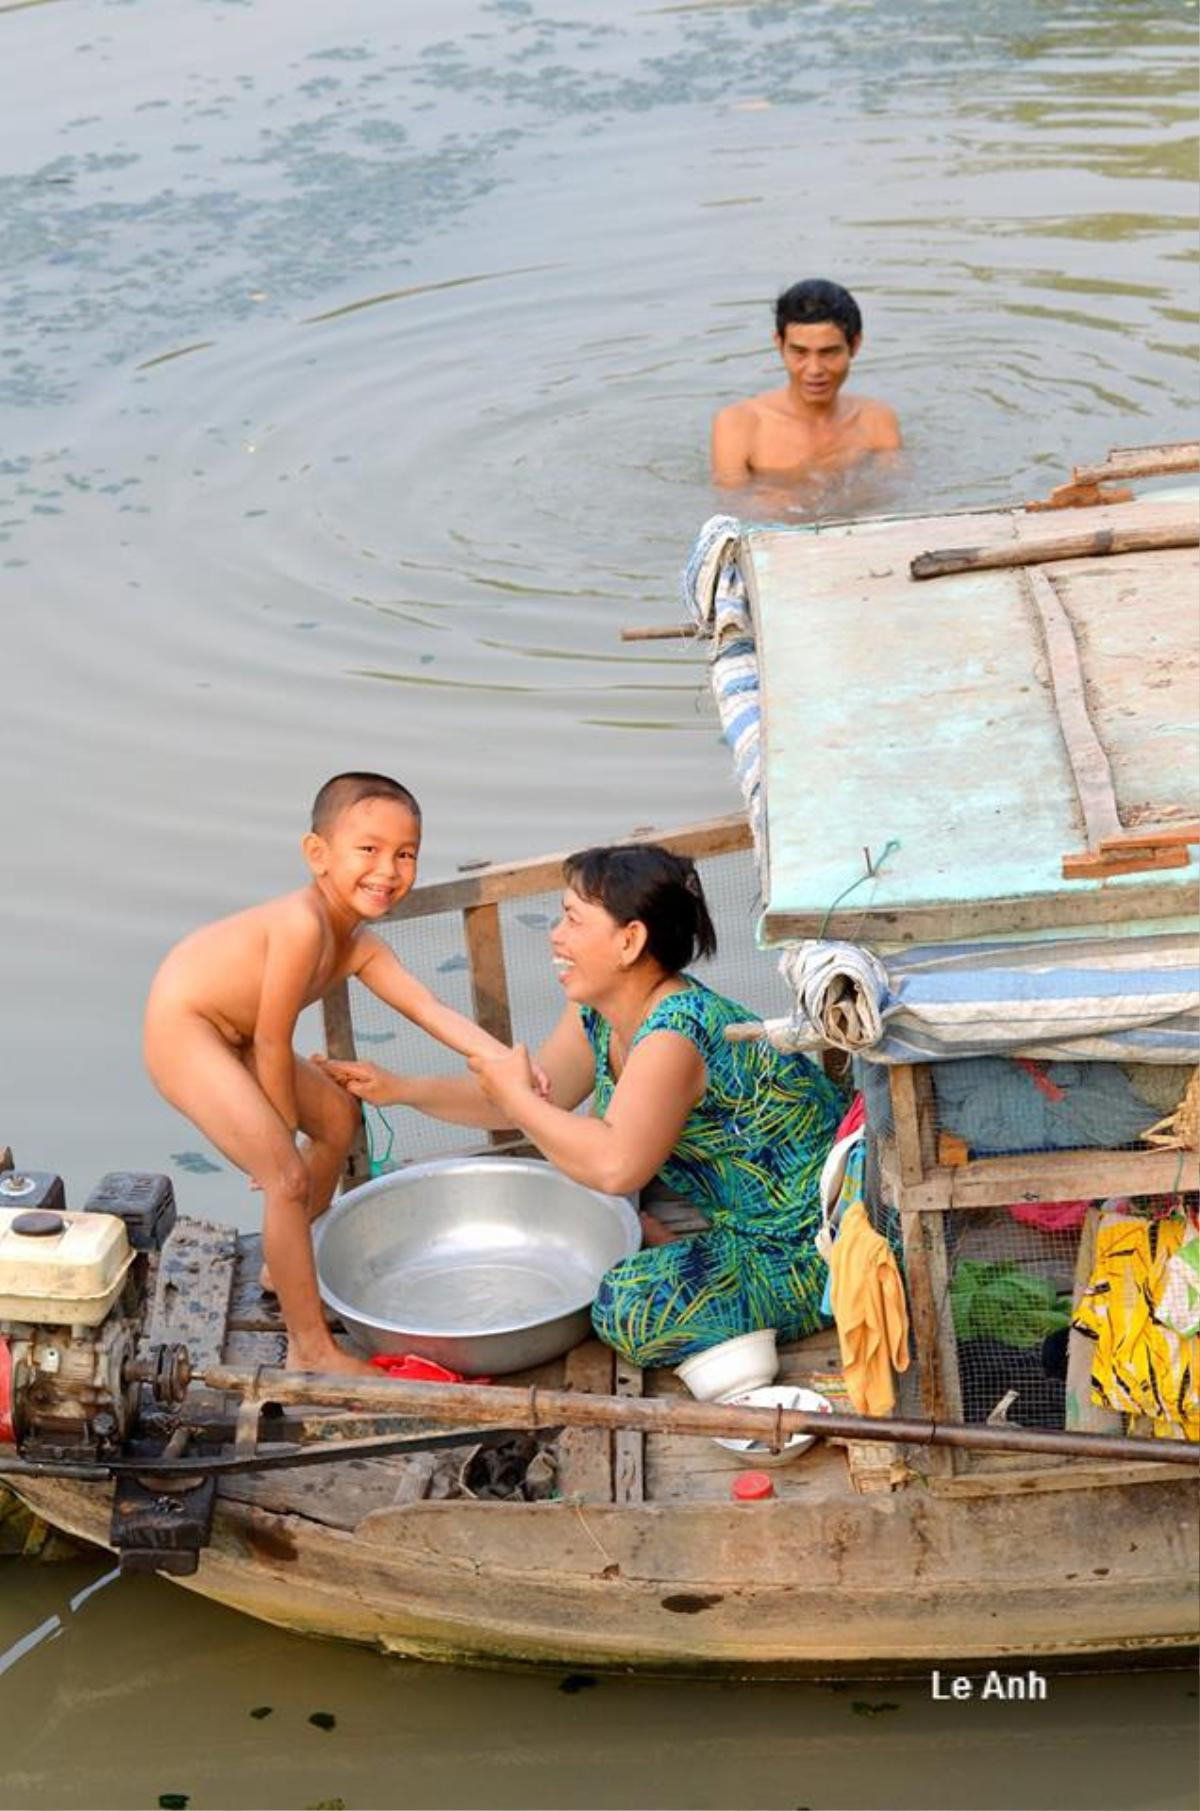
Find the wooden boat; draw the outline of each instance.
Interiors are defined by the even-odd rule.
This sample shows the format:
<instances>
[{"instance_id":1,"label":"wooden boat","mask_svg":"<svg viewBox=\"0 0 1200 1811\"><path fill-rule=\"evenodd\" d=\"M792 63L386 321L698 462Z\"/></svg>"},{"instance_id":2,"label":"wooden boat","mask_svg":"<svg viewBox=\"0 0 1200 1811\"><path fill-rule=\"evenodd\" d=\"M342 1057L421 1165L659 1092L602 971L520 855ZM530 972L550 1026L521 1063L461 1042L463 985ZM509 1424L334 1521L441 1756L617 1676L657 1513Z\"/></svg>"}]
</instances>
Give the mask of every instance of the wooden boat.
<instances>
[{"instance_id":1,"label":"wooden boat","mask_svg":"<svg viewBox=\"0 0 1200 1811\"><path fill-rule=\"evenodd\" d=\"M546 1443L554 1464L554 1494L541 1500L427 1496L432 1463L382 1456L226 1478L218 1485L211 1537L185 1587L287 1629L374 1644L389 1653L454 1662L742 1676L882 1677L955 1663L970 1669L1145 1659L1193 1647L1200 1636L1196 1481L1177 1451L1149 1457L1141 1440L1120 1457L952 1449L844 1435L773 1471L774 1497L749 1504L730 1500L736 1465L703 1433L570 1425ZM890 1074L896 1133L886 1159L903 1238L917 1352L913 1397L928 1425L959 1419L953 1341L944 1311L947 1216L1018 1199L1177 1188L1184 1153L1149 1148L951 1162L938 1144L925 1065L897 1065ZM258 1241L200 1222L181 1222L159 1268L151 1337L186 1341L197 1372L221 1365L243 1377L283 1360L279 1320L257 1290ZM421 970L420 929L430 976L461 937L476 1017L505 1040L514 1032L508 973L520 920L535 922L560 887L560 859L489 866L416 891L400 906L406 961ZM1103 876L1068 887L1042 863L1034 885L970 897L869 901L902 942L910 913L941 915L953 936L972 926L1054 924L1056 912L1112 923L1118 915ZM627 1404L682 1405L689 1400L672 1371L637 1372L592 1340L551 1365L503 1384ZM12 1480L28 1505L57 1528L104 1546L110 1535L112 1485L27 1476ZM740 815L653 838L697 857L714 896L730 883L742 902L756 890L747 822ZM783 1350L781 1378L837 1393L840 1357L832 1331ZM1154 867L1120 882L1140 918L1176 919L1190 909L1175 883L1184 870ZM945 537L946 524L866 525L891 565ZM350 1055L366 1021L344 990L325 1009L330 1050ZM1190 551L1131 555L1143 596L1165 597L1179 580L1157 563L1149 593L1139 561L1196 563ZM761 956L753 988L724 973L716 979L758 1011L770 1010ZM783 906L785 934L814 932L817 906L803 898ZM1064 851L1090 835L1066 806ZM771 869L772 885L802 874L801 860ZM686 1228L686 1209L656 1202L656 1212ZM1011 539L1007 522L991 524L993 543ZM402 1029L387 1058L404 1067ZM323 1431L368 1427L354 1416ZM1125 569L1107 555L1112 584Z\"/></svg>"}]
</instances>

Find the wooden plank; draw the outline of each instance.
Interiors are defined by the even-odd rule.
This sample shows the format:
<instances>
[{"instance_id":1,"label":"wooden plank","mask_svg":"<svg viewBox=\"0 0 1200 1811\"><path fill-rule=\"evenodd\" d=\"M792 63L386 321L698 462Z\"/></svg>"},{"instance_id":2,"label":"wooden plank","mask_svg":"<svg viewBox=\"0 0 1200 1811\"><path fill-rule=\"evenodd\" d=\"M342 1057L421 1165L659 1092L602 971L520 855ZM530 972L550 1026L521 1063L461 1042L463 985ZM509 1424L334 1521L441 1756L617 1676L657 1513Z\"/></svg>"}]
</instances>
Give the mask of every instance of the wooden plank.
<instances>
[{"instance_id":1,"label":"wooden plank","mask_svg":"<svg viewBox=\"0 0 1200 1811\"><path fill-rule=\"evenodd\" d=\"M1150 1461L1111 1461L1097 1466L1074 1459L1047 1469L994 1472L967 1472L954 1476L930 1478L929 1487L934 1495L941 1497L976 1498L1036 1494L1057 1491L1089 1489L1157 1482L1178 1476L1178 1466Z\"/></svg>"},{"instance_id":2,"label":"wooden plank","mask_svg":"<svg viewBox=\"0 0 1200 1811\"><path fill-rule=\"evenodd\" d=\"M913 1213L938 1214L951 1210L984 1209L1024 1202L1071 1199L1101 1199L1110 1194L1172 1193L1195 1186L1195 1155L1175 1149L1109 1151L1098 1149L1046 1152L973 1160L958 1166L940 1165L926 1172L923 1182L906 1185L901 1179L895 1144L889 1140L882 1144L880 1163L888 1197L898 1209Z\"/></svg>"},{"instance_id":3,"label":"wooden plank","mask_svg":"<svg viewBox=\"0 0 1200 1811\"><path fill-rule=\"evenodd\" d=\"M407 920L561 889L563 863L570 850L526 861L491 865L454 879L416 888L388 915L393 920ZM667 831L642 827L615 841L652 842L696 859L734 853L752 847L750 828L743 814L738 813Z\"/></svg>"},{"instance_id":4,"label":"wooden plank","mask_svg":"<svg viewBox=\"0 0 1200 1811\"><path fill-rule=\"evenodd\" d=\"M286 1329L277 1297L263 1293L259 1279L263 1261L261 1233L240 1235L228 1310L228 1326L239 1331L284 1333Z\"/></svg>"},{"instance_id":5,"label":"wooden plank","mask_svg":"<svg viewBox=\"0 0 1200 1811\"><path fill-rule=\"evenodd\" d=\"M665 624L623 628L620 632L620 640L627 643L664 640L694 640L699 638L701 632L692 622L682 624Z\"/></svg>"},{"instance_id":6,"label":"wooden plank","mask_svg":"<svg viewBox=\"0 0 1200 1811\"><path fill-rule=\"evenodd\" d=\"M1188 511L1180 510L1180 520L1160 523L1130 523L1047 536L1043 539L1026 538L1009 547L952 547L936 549L914 556L909 565L910 577L917 582L964 572L1031 566L1066 560L1188 547L1200 544L1200 525L1187 519Z\"/></svg>"},{"instance_id":7,"label":"wooden plank","mask_svg":"<svg viewBox=\"0 0 1200 1811\"><path fill-rule=\"evenodd\" d=\"M613 1448L614 1477L613 1499L617 1504L640 1505L645 1499L645 1435L641 1429L620 1428L614 1431ZM615 1354L614 1387L617 1397L640 1398L643 1394L643 1371Z\"/></svg>"},{"instance_id":8,"label":"wooden plank","mask_svg":"<svg viewBox=\"0 0 1200 1811\"><path fill-rule=\"evenodd\" d=\"M936 1155L936 1147L931 1154L923 1122L929 1123L932 1090L927 1065L896 1064L889 1067L888 1076L892 1108L895 1141L899 1162L900 1181L906 1186L918 1185L925 1180L927 1171ZM918 1084L918 1069L923 1073L923 1084Z\"/></svg>"},{"instance_id":9,"label":"wooden plank","mask_svg":"<svg viewBox=\"0 0 1200 1811\"><path fill-rule=\"evenodd\" d=\"M221 1363L237 1252L237 1235L233 1228L190 1218L180 1218L165 1244L160 1255L152 1306L141 1349L160 1344L180 1343L187 1347L194 1375Z\"/></svg>"},{"instance_id":10,"label":"wooden plank","mask_svg":"<svg viewBox=\"0 0 1200 1811\"><path fill-rule=\"evenodd\" d=\"M267 1514L296 1514L308 1521L350 1531L369 1514L424 1499L436 1468L457 1448L389 1457L332 1461L328 1464L234 1475L221 1481L221 1498L251 1504ZM462 1447L459 1463L471 1449L469 1437Z\"/></svg>"},{"instance_id":11,"label":"wooden plank","mask_svg":"<svg viewBox=\"0 0 1200 1811\"><path fill-rule=\"evenodd\" d=\"M342 979L321 1001L327 1054L340 1060L353 1061L357 1055L348 982ZM360 1115L358 1129L341 1178L342 1188L349 1188L371 1176L371 1166L364 1118Z\"/></svg>"},{"instance_id":12,"label":"wooden plank","mask_svg":"<svg viewBox=\"0 0 1200 1811\"><path fill-rule=\"evenodd\" d=\"M1064 880L1103 880L1130 873L1183 868L1189 866L1189 855L1184 847L1145 848L1141 853L1131 850L1128 856L1104 855L1088 850L1063 855L1061 869ZM1117 839L1110 837L1105 839L1111 843Z\"/></svg>"},{"instance_id":13,"label":"wooden plank","mask_svg":"<svg viewBox=\"0 0 1200 1811\"><path fill-rule=\"evenodd\" d=\"M1190 472L1200 469L1200 442L1180 442L1137 447L1111 449L1104 462L1074 466L1073 479L1076 484L1099 483L1107 479L1129 478Z\"/></svg>"},{"instance_id":14,"label":"wooden plank","mask_svg":"<svg viewBox=\"0 0 1200 1811\"><path fill-rule=\"evenodd\" d=\"M762 941L768 946L820 937L865 943L901 945L943 941L973 940L999 934L1075 929L1093 925L1130 923L1177 917L1191 910L1191 900L1184 886L1162 883L1109 889L1097 883L1094 889L1079 894L1063 891L958 902L888 908L849 905L840 911L767 909L762 922Z\"/></svg>"},{"instance_id":15,"label":"wooden plank","mask_svg":"<svg viewBox=\"0 0 1200 1811\"><path fill-rule=\"evenodd\" d=\"M512 1043L512 1029L502 933L498 904L470 906L462 911L469 964L474 1016L480 1027L505 1044Z\"/></svg>"},{"instance_id":16,"label":"wooden plank","mask_svg":"<svg viewBox=\"0 0 1200 1811\"><path fill-rule=\"evenodd\" d=\"M1042 1200L1100 1199L1113 1194L1159 1194L1195 1187L1195 1154L1172 1150L1107 1150L1095 1149L980 1159L950 1172L950 1207L987 1207Z\"/></svg>"},{"instance_id":17,"label":"wooden plank","mask_svg":"<svg viewBox=\"0 0 1200 1811\"><path fill-rule=\"evenodd\" d=\"M503 938L498 904L492 903L464 908L462 913L469 967L474 1016L480 1027L509 1046L513 1040ZM490 1145L505 1145L511 1140L512 1128L501 1128L488 1131L487 1138Z\"/></svg>"},{"instance_id":18,"label":"wooden plank","mask_svg":"<svg viewBox=\"0 0 1200 1811\"><path fill-rule=\"evenodd\" d=\"M558 1443L558 1485L561 1496L588 1502L612 1503L614 1471L612 1430L605 1428L568 1428L563 1431ZM594 1338L574 1348L567 1356L565 1367L565 1388L607 1395L613 1391L613 1350Z\"/></svg>"},{"instance_id":19,"label":"wooden plank","mask_svg":"<svg viewBox=\"0 0 1200 1811\"><path fill-rule=\"evenodd\" d=\"M1103 837L1121 832L1111 769L1088 710L1083 674L1073 625L1049 577L1040 571L1028 571L1023 575L1027 594L1040 623L1058 716L1084 821L1086 841L1094 848Z\"/></svg>"},{"instance_id":20,"label":"wooden plank","mask_svg":"<svg viewBox=\"0 0 1200 1811\"><path fill-rule=\"evenodd\" d=\"M227 1331L223 1352L223 1363L242 1367L259 1366L282 1368L286 1365L287 1332L264 1329L231 1328Z\"/></svg>"},{"instance_id":21,"label":"wooden plank","mask_svg":"<svg viewBox=\"0 0 1200 1811\"><path fill-rule=\"evenodd\" d=\"M948 1295L948 1270L942 1218L900 1210L906 1288L912 1320L922 1411L934 1421L962 1422L962 1405L957 1363L957 1349ZM922 1458L921 1467L929 1475L950 1475L957 1468L954 1449L933 1446Z\"/></svg>"},{"instance_id":22,"label":"wooden plank","mask_svg":"<svg viewBox=\"0 0 1200 1811\"><path fill-rule=\"evenodd\" d=\"M1072 1327L1068 1334L1065 1425L1072 1431L1113 1434L1122 1432L1123 1418L1120 1413L1104 1404L1093 1403L1091 1399L1091 1371L1095 1342ZM1101 1208L1094 1204L1088 1208L1081 1228L1073 1279L1072 1309L1077 1308L1089 1283L1094 1263Z\"/></svg>"},{"instance_id":23,"label":"wooden plank","mask_svg":"<svg viewBox=\"0 0 1200 1811\"><path fill-rule=\"evenodd\" d=\"M1116 854L1141 849L1156 849L1200 844L1200 822L1168 823L1123 830L1119 833L1101 839L1097 847L1101 854Z\"/></svg>"}]
</instances>

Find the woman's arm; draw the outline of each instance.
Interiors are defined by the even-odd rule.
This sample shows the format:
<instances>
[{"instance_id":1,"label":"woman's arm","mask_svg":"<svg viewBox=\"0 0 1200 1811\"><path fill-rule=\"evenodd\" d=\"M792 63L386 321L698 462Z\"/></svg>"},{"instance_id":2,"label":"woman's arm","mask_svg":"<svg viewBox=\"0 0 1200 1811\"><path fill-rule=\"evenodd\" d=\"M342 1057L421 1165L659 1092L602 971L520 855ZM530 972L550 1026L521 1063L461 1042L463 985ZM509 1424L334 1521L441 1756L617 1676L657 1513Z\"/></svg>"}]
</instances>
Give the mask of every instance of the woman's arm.
<instances>
[{"instance_id":1,"label":"woman's arm","mask_svg":"<svg viewBox=\"0 0 1200 1811\"><path fill-rule=\"evenodd\" d=\"M435 1077L398 1075L370 1062L333 1060L318 1055L313 1060L358 1098L380 1107L396 1104L407 1106L439 1119L488 1130L505 1129L515 1124L483 1091L476 1076ZM594 1086L594 1066L591 1051L574 1007L568 1007L537 1053L537 1063L550 1085L549 1098L568 1112L587 1098Z\"/></svg>"},{"instance_id":2,"label":"woman's arm","mask_svg":"<svg viewBox=\"0 0 1200 1811\"><path fill-rule=\"evenodd\" d=\"M607 1193L624 1194L649 1182L670 1155L692 1110L706 1087L707 1072L701 1055L689 1039L671 1030L652 1033L633 1048L603 1118L576 1116L537 1096L524 1050L520 1046L500 1059L471 1058L471 1066L485 1096L556 1165L574 1180Z\"/></svg>"}]
</instances>

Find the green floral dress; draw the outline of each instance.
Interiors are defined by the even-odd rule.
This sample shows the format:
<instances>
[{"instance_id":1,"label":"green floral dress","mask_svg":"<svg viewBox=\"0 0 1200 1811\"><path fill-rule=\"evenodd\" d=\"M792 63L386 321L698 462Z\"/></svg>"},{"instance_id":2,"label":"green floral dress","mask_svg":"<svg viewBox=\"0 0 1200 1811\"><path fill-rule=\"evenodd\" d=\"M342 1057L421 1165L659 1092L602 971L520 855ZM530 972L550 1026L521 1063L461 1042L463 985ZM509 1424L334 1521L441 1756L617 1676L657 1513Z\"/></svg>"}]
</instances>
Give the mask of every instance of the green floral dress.
<instances>
[{"instance_id":1,"label":"green floral dress","mask_svg":"<svg viewBox=\"0 0 1200 1811\"><path fill-rule=\"evenodd\" d=\"M696 1045L707 1069L707 1085L660 1173L665 1184L705 1213L710 1229L694 1237L641 1251L613 1267L602 1280L591 1314L598 1336L640 1366L670 1366L727 1338L772 1326L783 1340L801 1338L822 1326L820 1306L826 1267L812 1246L819 1217L819 1176L843 1108L837 1091L821 1070L799 1054L784 1054L761 1042L729 1043L723 1029L753 1015L686 974L687 987L659 1001L639 1028L633 1044L658 1031L674 1031ZM597 1061L593 1112L604 1115L616 1084L609 1066L609 1026L593 1009L584 1007L580 1016Z\"/></svg>"}]
</instances>

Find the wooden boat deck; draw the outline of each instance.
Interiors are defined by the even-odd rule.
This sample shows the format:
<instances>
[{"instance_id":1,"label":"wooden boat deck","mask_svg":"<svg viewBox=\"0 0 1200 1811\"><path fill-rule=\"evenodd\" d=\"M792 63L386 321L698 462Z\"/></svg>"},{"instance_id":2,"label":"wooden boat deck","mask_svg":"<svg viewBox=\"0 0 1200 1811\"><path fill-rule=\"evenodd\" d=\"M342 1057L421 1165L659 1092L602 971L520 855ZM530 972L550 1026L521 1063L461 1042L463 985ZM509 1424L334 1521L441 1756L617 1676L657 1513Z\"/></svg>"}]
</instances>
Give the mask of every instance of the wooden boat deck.
<instances>
[{"instance_id":1,"label":"wooden boat deck","mask_svg":"<svg viewBox=\"0 0 1200 1811\"><path fill-rule=\"evenodd\" d=\"M753 1463L726 1454L707 1437L618 1432L597 1428L565 1430L556 1440L556 1496L594 1504L728 1501L733 1477ZM365 1459L229 1478L222 1482L221 1495L276 1514L298 1513L327 1526L351 1531L372 1511L420 1499L430 1467L418 1457ZM238 1239L225 1333L219 1356L227 1365L276 1367L284 1363L286 1341L277 1302L263 1296L257 1282L262 1244L256 1235ZM686 1388L670 1369L641 1372L622 1363L610 1349L593 1340L540 1367L505 1376L505 1385L664 1397L687 1397ZM845 1442L820 1443L792 1464L771 1469L777 1498L843 1495L849 1487ZM779 1381L820 1389L841 1366L834 1331L781 1349ZM472 1450L467 1438L461 1453Z\"/></svg>"}]
</instances>

